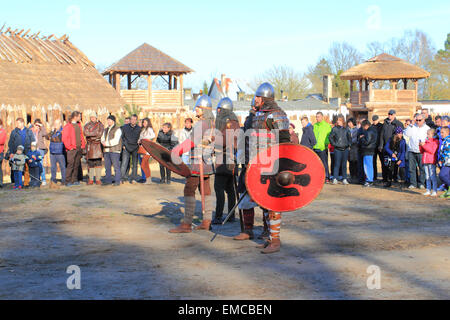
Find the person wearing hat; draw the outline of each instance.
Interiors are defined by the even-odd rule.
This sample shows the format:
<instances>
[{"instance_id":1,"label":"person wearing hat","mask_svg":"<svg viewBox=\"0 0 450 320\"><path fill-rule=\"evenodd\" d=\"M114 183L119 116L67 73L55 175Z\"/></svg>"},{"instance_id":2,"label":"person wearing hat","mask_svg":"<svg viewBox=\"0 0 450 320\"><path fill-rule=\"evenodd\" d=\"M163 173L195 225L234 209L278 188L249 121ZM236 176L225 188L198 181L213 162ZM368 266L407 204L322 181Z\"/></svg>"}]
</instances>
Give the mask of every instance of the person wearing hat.
<instances>
[{"instance_id":1,"label":"person wearing hat","mask_svg":"<svg viewBox=\"0 0 450 320\"><path fill-rule=\"evenodd\" d=\"M290 122L288 116L278 105L275 100L275 91L272 85L266 82L260 85L256 91L255 96L255 112L252 119L251 128L253 131L251 135L249 144L250 148L249 153L251 159L262 150L279 143L290 143L290 137L289 128ZM261 247L263 254L271 254L280 251L281 245L280 233L281 231L281 213L262 208L266 220L270 230L268 239ZM249 240L253 239L254 212L254 208L250 201L244 200L243 203L249 203L248 207L239 207L243 210L244 232L234 238L236 240ZM279 135L273 135L276 130ZM246 198L249 198L247 194Z\"/></svg>"},{"instance_id":2,"label":"person wearing hat","mask_svg":"<svg viewBox=\"0 0 450 320\"><path fill-rule=\"evenodd\" d=\"M388 188L392 186L392 182L395 177L393 173L400 172L400 176L403 180L405 176L406 158L406 142L403 136L403 130L401 127L397 127L395 131L394 136L388 140L388 142L385 146L384 151L386 155L384 162L389 171L388 172L387 181L384 185L385 188Z\"/></svg>"},{"instance_id":3,"label":"person wearing hat","mask_svg":"<svg viewBox=\"0 0 450 320\"><path fill-rule=\"evenodd\" d=\"M215 119L212 110L212 103L210 97L206 95L202 95L197 101L195 105L194 110L198 119L192 130L190 137L181 144L178 144L172 151L172 158L181 161L181 156L186 152L190 151L191 157L189 165L191 172L191 176L186 178L184 190L184 195L185 209L184 216L181 225L168 231L171 233L188 233L192 232L192 223L195 211L196 201L195 194L197 189L201 188L200 163L203 167L203 182L205 201L204 213L202 223L194 230L210 230L211 228L213 205L213 200L211 195L210 176L214 174L214 169L212 160L213 142Z\"/></svg>"},{"instance_id":4,"label":"person wearing hat","mask_svg":"<svg viewBox=\"0 0 450 320\"><path fill-rule=\"evenodd\" d=\"M110 185L113 183L112 174L112 167L114 167L114 171L115 175L114 180L114 186L120 186L121 179L120 157L122 150L122 139L121 141L122 133L121 129L116 123L116 118L113 114L107 117L107 126L104 130L104 132L101 137L101 142L104 148L104 155L106 176L103 185Z\"/></svg>"},{"instance_id":5,"label":"person wearing hat","mask_svg":"<svg viewBox=\"0 0 450 320\"><path fill-rule=\"evenodd\" d=\"M239 120L234 112L233 103L230 98L224 98L219 101L216 110L216 115L215 128L221 135L217 134L215 139L216 161L214 188L216 196L216 204L215 217L212 224L222 224L222 220L225 201L225 194L227 195L228 213L234 207L236 200L234 181L237 170L235 166L235 161L234 157L237 147L237 134L240 130ZM234 213L228 221L234 223L235 217Z\"/></svg>"},{"instance_id":6,"label":"person wearing hat","mask_svg":"<svg viewBox=\"0 0 450 320\"><path fill-rule=\"evenodd\" d=\"M23 180L22 180L26 162L28 158L24 153L24 149L25 149L23 145L18 145L15 154L12 154L9 161L10 161L12 173L14 177L14 185L13 190L21 189L24 187Z\"/></svg>"},{"instance_id":7,"label":"person wearing hat","mask_svg":"<svg viewBox=\"0 0 450 320\"><path fill-rule=\"evenodd\" d=\"M380 141L380 139L377 139L377 148L376 148L373 160L374 174L374 181L377 181L378 173L378 163L377 159L378 159L382 167L383 161L383 152L378 149ZM380 137L383 126L383 124L381 123L378 115L373 115L372 118L372 127L374 127L375 128L377 132L377 136Z\"/></svg>"},{"instance_id":8,"label":"person wearing hat","mask_svg":"<svg viewBox=\"0 0 450 320\"><path fill-rule=\"evenodd\" d=\"M296 144L300 144L300 141L298 135L295 131L296 126L292 123L291 123L289 128L290 138L291 143Z\"/></svg>"},{"instance_id":9,"label":"person wearing hat","mask_svg":"<svg viewBox=\"0 0 450 320\"><path fill-rule=\"evenodd\" d=\"M104 128L103 124L99 121L96 112L92 112L90 115L90 120L84 127L84 134L86 138L86 157L88 165L88 174L89 176L88 185L94 185L94 176L96 185L101 185L102 165L103 151L102 153L101 139L104 132Z\"/></svg>"},{"instance_id":10,"label":"person wearing hat","mask_svg":"<svg viewBox=\"0 0 450 320\"><path fill-rule=\"evenodd\" d=\"M33 188L39 188L41 184L40 179L42 167L42 162L43 158L42 153L38 150L37 149L37 143L36 141L31 143L31 149L26 155L28 159L29 172L30 176L30 187Z\"/></svg>"},{"instance_id":11,"label":"person wearing hat","mask_svg":"<svg viewBox=\"0 0 450 320\"><path fill-rule=\"evenodd\" d=\"M378 142L378 151L383 153L385 147L389 140L394 134L397 127L404 129L404 125L400 121L396 119L396 110L392 109L388 111L388 116L385 120L382 127ZM388 180L389 168L385 166L383 160L382 167L383 183L386 183ZM384 152L383 157L383 159L386 155ZM394 175L394 181L396 178Z\"/></svg>"}]
</instances>

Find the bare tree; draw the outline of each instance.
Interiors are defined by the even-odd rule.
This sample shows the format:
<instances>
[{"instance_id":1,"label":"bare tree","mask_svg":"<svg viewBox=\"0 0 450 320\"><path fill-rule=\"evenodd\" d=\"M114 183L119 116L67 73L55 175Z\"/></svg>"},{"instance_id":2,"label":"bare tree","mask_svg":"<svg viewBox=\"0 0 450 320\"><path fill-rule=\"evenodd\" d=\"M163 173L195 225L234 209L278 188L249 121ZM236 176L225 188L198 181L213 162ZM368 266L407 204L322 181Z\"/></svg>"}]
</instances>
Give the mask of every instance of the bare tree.
<instances>
[{"instance_id":1,"label":"bare tree","mask_svg":"<svg viewBox=\"0 0 450 320\"><path fill-rule=\"evenodd\" d=\"M287 95L290 100L304 98L309 92L310 85L308 81L305 76L299 73L292 68L287 66L275 66L256 77L253 81L251 85L252 89L256 90L257 87L264 82L269 82L274 86L276 99L281 99L281 91L283 91L283 95Z\"/></svg>"},{"instance_id":2,"label":"bare tree","mask_svg":"<svg viewBox=\"0 0 450 320\"><path fill-rule=\"evenodd\" d=\"M356 65L361 63L363 61L362 54L355 48L346 42L338 43L334 42L328 52L327 60L334 74L338 74L340 71L344 71Z\"/></svg>"}]
</instances>

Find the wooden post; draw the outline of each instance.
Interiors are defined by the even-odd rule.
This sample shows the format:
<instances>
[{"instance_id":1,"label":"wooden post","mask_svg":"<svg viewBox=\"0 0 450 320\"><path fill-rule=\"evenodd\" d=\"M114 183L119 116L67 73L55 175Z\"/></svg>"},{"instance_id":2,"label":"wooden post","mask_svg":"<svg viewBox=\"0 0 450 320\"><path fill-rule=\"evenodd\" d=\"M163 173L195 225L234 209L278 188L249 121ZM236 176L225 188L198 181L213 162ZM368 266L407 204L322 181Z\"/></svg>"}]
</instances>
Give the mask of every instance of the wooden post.
<instances>
[{"instance_id":1,"label":"wooden post","mask_svg":"<svg viewBox=\"0 0 450 320\"><path fill-rule=\"evenodd\" d=\"M127 86L128 90L131 90L131 75L129 72L127 75Z\"/></svg>"},{"instance_id":2,"label":"wooden post","mask_svg":"<svg viewBox=\"0 0 450 320\"><path fill-rule=\"evenodd\" d=\"M369 81L369 101L373 101L374 99L373 83L372 81Z\"/></svg>"},{"instance_id":3,"label":"wooden post","mask_svg":"<svg viewBox=\"0 0 450 320\"><path fill-rule=\"evenodd\" d=\"M108 78L109 83L112 85L113 84L113 80L112 75L113 74L109 73Z\"/></svg>"},{"instance_id":4,"label":"wooden post","mask_svg":"<svg viewBox=\"0 0 450 320\"><path fill-rule=\"evenodd\" d=\"M414 94L415 101L413 102L417 102L418 98L418 80L416 79L412 80L414 81L415 87L415 96Z\"/></svg>"},{"instance_id":5,"label":"wooden post","mask_svg":"<svg viewBox=\"0 0 450 320\"><path fill-rule=\"evenodd\" d=\"M174 82L173 86L174 90L178 90L178 77L176 76L174 76Z\"/></svg>"},{"instance_id":6,"label":"wooden post","mask_svg":"<svg viewBox=\"0 0 450 320\"><path fill-rule=\"evenodd\" d=\"M404 78L406 79L403 79L404 85L404 90L407 90L407 85L408 79Z\"/></svg>"},{"instance_id":7,"label":"wooden post","mask_svg":"<svg viewBox=\"0 0 450 320\"><path fill-rule=\"evenodd\" d=\"M181 74L180 77L180 84L179 88L181 97L181 106L185 107L184 106L184 96L183 79L183 74Z\"/></svg>"},{"instance_id":8,"label":"wooden post","mask_svg":"<svg viewBox=\"0 0 450 320\"><path fill-rule=\"evenodd\" d=\"M169 75L169 81L168 86L169 90L172 90L172 75Z\"/></svg>"},{"instance_id":9,"label":"wooden post","mask_svg":"<svg viewBox=\"0 0 450 320\"><path fill-rule=\"evenodd\" d=\"M121 88L120 86L120 82L121 78L119 73L115 73L114 75L115 79L115 87L116 91L120 93Z\"/></svg>"},{"instance_id":10,"label":"wooden post","mask_svg":"<svg viewBox=\"0 0 450 320\"><path fill-rule=\"evenodd\" d=\"M397 102L397 83L399 83L395 80L396 81L392 81L392 89L393 95L392 100L395 102Z\"/></svg>"},{"instance_id":11,"label":"wooden post","mask_svg":"<svg viewBox=\"0 0 450 320\"><path fill-rule=\"evenodd\" d=\"M152 81L151 74L149 71L148 78L148 105L151 106L153 105L152 92Z\"/></svg>"},{"instance_id":12,"label":"wooden post","mask_svg":"<svg viewBox=\"0 0 450 320\"><path fill-rule=\"evenodd\" d=\"M359 89L358 104L361 105L362 103L362 93L363 89L362 84L362 79L360 79L359 82Z\"/></svg>"}]
</instances>

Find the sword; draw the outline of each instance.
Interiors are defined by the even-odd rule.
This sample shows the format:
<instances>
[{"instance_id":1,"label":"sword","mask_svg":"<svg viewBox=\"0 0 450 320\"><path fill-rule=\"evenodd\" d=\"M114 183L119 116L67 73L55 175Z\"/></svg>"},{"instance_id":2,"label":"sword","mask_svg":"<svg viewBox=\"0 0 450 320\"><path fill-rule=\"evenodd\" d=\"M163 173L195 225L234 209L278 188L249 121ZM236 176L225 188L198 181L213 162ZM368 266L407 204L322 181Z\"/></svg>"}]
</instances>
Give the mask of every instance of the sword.
<instances>
[{"instance_id":1,"label":"sword","mask_svg":"<svg viewBox=\"0 0 450 320\"><path fill-rule=\"evenodd\" d=\"M234 206L228 214L224 221L222 223L219 228L219 231L216 232L213 237L210 241L211 242L213 242L217 236L222 227L223 227L232 215L233 214L235 210L243 200L248 193L246 190L241 196L241 197L237 203Z\"/></svg>"},{"instance_id":2,"label":"sword","mask_svg":"<svg viewBox=\"0 0 450 320\"><path fill-rule=\"evenodd\" d=\"M237 165L235 162L235 166L233 172L233 182L234 186L235 198L238 199L239 195L237 190L238 188L235 171L237 169ZM244 233L243 213L241 209L238 210L239 214L240 224L241 228L241 232ZM234 211L235 210L231 211L234 212Z\"/></svg>"}]
</instances>

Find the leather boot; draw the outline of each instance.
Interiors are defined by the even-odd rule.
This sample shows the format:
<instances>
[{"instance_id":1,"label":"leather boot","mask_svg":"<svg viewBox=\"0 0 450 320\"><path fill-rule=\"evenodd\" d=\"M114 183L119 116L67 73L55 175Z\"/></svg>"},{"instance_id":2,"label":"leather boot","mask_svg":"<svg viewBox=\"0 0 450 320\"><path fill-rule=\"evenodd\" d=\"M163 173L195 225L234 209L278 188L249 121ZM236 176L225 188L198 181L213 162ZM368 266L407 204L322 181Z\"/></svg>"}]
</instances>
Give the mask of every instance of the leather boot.
<instances>
[{"instance_id":1,"label":"leather boot","mask_svg":"<svg viewBox=\"0 0 450 320\"><path fill-rule=\"evenodd\" d=\"M211 220L203 220L201 224L194 229L197 230L205 230L210 231L212 229L211 226Z\"/></svg>"},{"instance_id":2,"label":"leather boot","mask_svg":"<svg viewBox=\"0 0 450 320\"><path fill-rule=\"evenodd\" d=\"M243 241L250 240L254 239L254 235L252 230L245 230L244 233L241 233L233 238L233 240L239 241Z\"/></svg>"},{"instance_id":3,"label":"leather boot","mask_svg":"<svg viewBox=\"0 0 450 320\"><path fill-rule=\"evenodd\" d=\"M173 229L169 230L169 233L179 234L180 233L190 233L192 232L192 228L190 224L182 223L181 225Z\"/></svg>"},{"instance_id":4,"label":"leather boot","mask_svg":"<svg viewBox=\"0 0 450 320\"><path fill-rule=\"evenodd\" d=\"M263 254L270 254L275 253L280 251L281 243L280 239L276 238L275 239L271 239L270 244L260 252Z\"/></svg>"},{"instance_id":5,"label":"leather boot","mask_svg":"<svg viewBox=\"0 0 450 320\"><path fill-rule=\"evenodd\" d=\"M182 221L180 226L176 228L169 230L169 233L188 233L192 232L192 220L194 215L196 202L195 197L185 197L185 207L184 218Z\"/></svg>"},{"instance_id":6,"label":"leather boot","mask_svg":"<svg viewBox=\"0 0 450 320\"><path fill-rule=\"evenodd\" d=\"M211 225L212 217L213 205L213 201L212 196L205 196L205 204L203 220L201 224L194 229L197 230L212 230Z\"/></svg>"}]
</instances>

